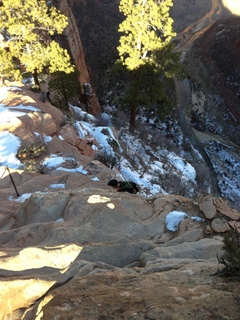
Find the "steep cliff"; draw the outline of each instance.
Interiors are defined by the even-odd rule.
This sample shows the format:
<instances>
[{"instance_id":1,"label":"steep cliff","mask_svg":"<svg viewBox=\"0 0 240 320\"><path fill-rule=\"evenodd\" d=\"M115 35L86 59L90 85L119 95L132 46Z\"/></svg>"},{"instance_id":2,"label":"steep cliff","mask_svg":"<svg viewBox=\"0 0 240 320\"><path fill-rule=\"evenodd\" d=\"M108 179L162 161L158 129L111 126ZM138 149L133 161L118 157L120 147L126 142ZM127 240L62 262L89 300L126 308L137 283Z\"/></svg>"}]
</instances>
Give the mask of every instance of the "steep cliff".
<instances>
[{"instance_id":1,"label":"steep cliff","mask_svg":"<svg viewBox=\"0 0 240 320\"><path fill-rule=\"evenodd\" d=\"M206 196L200 195L195 200L175 194L157 194L146 199L140 195L118 194L107 186L107 181L116 175L116 171L110 169L95 159L95 151L88 142L94 141L92 136L81 138L77 135L71 119L66 123L65 116L48 102L42 103L37 95L21 84L9 83L9 87L5 87L6 98L1 97L2 108L18 111L27 109L31 105L37 109L28 110L27 115L19 115L15 121L1 122L0 133L10 131L20 139L24 148L43 140L48 134L52 138L42 156L57 155L71 156L75 161L67 161L64 170L41 168L41 173L13 169L12 176L21 195L29 195L28 199L17 197L9 175L4 167L0 165L0 274L1 302L0 319L45 320L51 319L111 320L131 320L228 319L239 320L240 293L239 280L222 278L215 275L219 267L217 256L222 254L222 235L231 228L239 227L240 212L229 207L222 198L210 194ZM90 81L84 61L83 47L73 28L66 31L68 40L72 44L73 56L83 64L82 68L86 71L80 81ZM177 226L175 231L168 230L166 221L168 214L173 212L186 213L185 217ZM71 172L79 161L88 173ZM111 5L112 0L92 1L88 3ZM69 11L66 4L61 10Z\"/></svg>"},{"instance_id":2,"label":"steep cliff","mask_svg":"<svg viewBox=\"0 0 240 320\"><path fill-rule=\"evenodd\" d=\"M86 83L91 85L91 83L88 68L85 61L85 57L84 50L77 25L76 21L71 8L69 5L67 0L62 0L60 1L55 1L54 3L56 7L58 7L61 12L68 17L68 26L64 32L64 36L60 40L62 44L66 46L78 70L80 71L79 80L83 95L85 94L85 99L87 100L89 107L88 111L94 115L97 116L101 114L101 108L98 101L94 88L92 88L88 91L87 95L84 93L83 86Z\"/></svg>"},{"instance_id":3,"label":"steep cliff","mask_svg":"<svg viewBox=\"0 0 240 320\"><path fill-rule=\"evenodd\" d=\"M190 101L189 106L185 111L193 123L197 117L203 130L217 132L220 126L223 127L222 133L233 141L239 143L239 81L238 77L239 61L239 17L230 11L230 3L226 8L222 5L232 1L212 0L195 0L190 2L186 0L174 0L172 8L170 12L174 20L174 28L177 33L176 41L178 50L182 52L182 58L188 70L190 83L193 95L203 94L205 100L204 111L202 115L196 114L194 101ZM101 103L114 99L109 92L116 94L116 90L120 90L115 85L120 79L109 78L109 70L114 64L118 57L116 48L119 40L118 26L123 18L118 9L119 1L97 0L82 0L76 1L68 2L72 9L83 44L86 55L87 64L90 71L90 77Z\"/></svg>"},{"instance_id":4,"label":"steep cliff","mask_svg":"<svg viewBox=\"0 0 240 320\"><path fill-rule=\"evenodd\" d=\"M34 161L43 164L43 158L49 159L50 155L66 157L64 167L42 166L40 173L11 169L11 177L5 166L0 166L0 290L1 309L0 319L36 320L68 319L95 320L124 319L128 320L161 319L224 319L239 320L239 282L234 279L230 281L214 275L219 267L217 257L222 255L222 235L231 228L239 227L240 212L229 207L223 199L210 194L206 196L200 195L194 200L179 195L157 193L153 196L147 198L138 194L118 193L106 184L117 173L95 159L95 150L87 142L95 142L96 146L101 147L90 135L80 139L76 132L76 126L65 122L63 113L46 102L42 103L37 95L20 83L9 83L7 87L1 88L1 118L0 137L9 131L21 140L22 145L28 147L37 142L41 142L48 136L44 153ZM4 122L4 111L11 113L26 110L25 114L17 114L14 120ZM177 213L182 215L182 220L175 220L169 228L168 217ZM10 147L1 141L1 156ZM75 171L77 161L85 171ZM16 187L20 195L16 196ZM32 156L30 152L24 156Z\"/></svg>"}]
</instances>

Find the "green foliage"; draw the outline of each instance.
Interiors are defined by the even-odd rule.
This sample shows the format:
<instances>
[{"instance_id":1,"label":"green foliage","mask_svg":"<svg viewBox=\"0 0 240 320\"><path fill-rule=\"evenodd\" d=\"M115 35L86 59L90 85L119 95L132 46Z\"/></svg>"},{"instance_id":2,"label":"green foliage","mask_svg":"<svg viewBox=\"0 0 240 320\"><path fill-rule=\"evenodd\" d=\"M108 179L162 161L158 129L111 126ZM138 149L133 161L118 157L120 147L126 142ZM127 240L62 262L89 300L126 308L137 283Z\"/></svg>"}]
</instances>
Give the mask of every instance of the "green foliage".
<instances>
[{"instance_id":1,"label":"green foliage","mask_svg":"<svg viewBox=\"0 0 240 320\"><path fill-rule=\"evenodd\" d=\"M18 70L16 65L10 53L4 49L0 48L0 75L1 77L8 76L15 78L13 79L18 79L20 75L20 71Z\"/></svg>"},{"instance_id":2,"label":"green foliage","mask_svg":"<svg viewBox=\"0 0 240 320\"><path fill-rule=\"evenodd\" d=\"M169 10L172 5L172 0L121 0L120 3L119 9L127 18L119 25L119 31L123 33L120 39L120 45L118 48L120 59L125 66L130 70L133 70L146 63L154 64L155 66L157 60L156 53L163 49L165 46L171 42L172 38L175 34L172 29L173 20L169 17Z\"/></svg>"},{"instance_id":3,"label":"green foliage","mask_svg":"<svg viewBox=\"0 0 240 320\"><path fill-rule=\"evenodd\" d=\"M130 123L130 131L134 131L136 112L139 106L149 107L156 106L161 108L164 106L165 114L169 113L172 104L166 89L163 84L167 78L172 78L180 73L179 54L173 51L174 47L171 39L176 35L173 31L172 27L173 21L169 15L169 11L172 4L172 0L121 0L119 8L127 18L119 25L119 30L122 34L118 50L120 59L117 64L121 64L125 67L125 71L127 75L128 89L124 98L125 103L131 106Z\"/></svg>"},{"instance_id":4,"label":"green foliage","mask_svg":"<svg viewBox=\"0 0 240 320\"><path fill-rule=\"evenodd\" d=\"M220 263L224 265L225 266L223 270L222 269L221 274L231 276L236 276L240 277L240 235L238 231L236 230L231 230L225 234L223 243L224 243L223 247L224 253L222 257L218 259Z\"/></svg>"},{"instance_id":5,"label":"green foliage","mask_svg":"<svg viewBox=\"0 0 240 320\"><path fill-rule=\"evenodd\" d=\"M97 160L98 160L108 167L110 167L112 170L114 167L118 167L120 163L120 156L112 153L110 151L105 148L103 148L100 152L96 154L96 156Z\"/></svg>"},{"instance_id":6,"label":"green foliage","mask_svg":"<svg viewBox=\"0 0 240 320\"><path fill-rule=\"evenodd\" d=\"M2 0L2 3L0 15L0 31L5 37L8 50L8 54L10 61L13 59L18 59L22 65L24 65L26 71L31 72L35 71L39 73L44 71L44 68L48 68L49 72L63 71L67 73L73 72L74 68L71 64L70 58L66 50L62 49L57 42L53 41L53 36L63 33L68 24L67 17L62 14L53 6L48 7L45 0ZM1 67L0 72L3 73L4 69Z\"/></svg>"},{"instance_id":7,"label":"green foliage","mask_svg":"<svg viewBox=\"0 0 240 320\"><path fill-rule=\"evenodd\" d=\"M74 72L68 74L62 71L60 71L53 73L52 78L49 82L48 85L49 88L52 93L55 93L55 96L58 97L58 101L51 101L56 104L56 106L63 108L68 109L68 105L69 101L70 103L74 101L74 99L75 99L79 100L80 94L80 87L78 79L79 73L75 68Z\"/></svg>"},{"instance_id":8,"label":"green foliage","mask_svg":"<svg viewBox=\"0 0 240 320\"><path fill-rule=\"evenodd\" d=\"M135 72L128 72L128 77L127 84L125 92L123 99L123 105L128 106L135 105L150 109L155 108L154 113L157 117L163 118L167 115L171 114L173 105L173 101L169 97L168 88L174 85L171 79L167 79L161 69L154 69L150 64L146 64L138 68L139 76L136 76Z\"/></svg>"},{"instance_id":9,"label":"green foliage","mask_svg":"<svg viewBox=\"0 0 240 320\"><path fill-rule=\"evenodd\" d=\"M25 147L21 146L18 150L17 157L24 165L24 169L27 171L36 172L38 171L38 161L41 156L46 153L46 147L44 144L40 143L36 143L29 146L30 147Z\"/></svg>"},{"instance_id":10,"label":"green foliage","mask_svg":"<svg viewBox=\"0 0 240 320\"><path fill-rule=\"evenodd\" d=\"M40 155L46 151L46 146L40 143L37 143L33 144L28 147L20 147L17 154L17 158L20 160L29 159L35 159L39 157Z\"/></svg>"}]
</instances>

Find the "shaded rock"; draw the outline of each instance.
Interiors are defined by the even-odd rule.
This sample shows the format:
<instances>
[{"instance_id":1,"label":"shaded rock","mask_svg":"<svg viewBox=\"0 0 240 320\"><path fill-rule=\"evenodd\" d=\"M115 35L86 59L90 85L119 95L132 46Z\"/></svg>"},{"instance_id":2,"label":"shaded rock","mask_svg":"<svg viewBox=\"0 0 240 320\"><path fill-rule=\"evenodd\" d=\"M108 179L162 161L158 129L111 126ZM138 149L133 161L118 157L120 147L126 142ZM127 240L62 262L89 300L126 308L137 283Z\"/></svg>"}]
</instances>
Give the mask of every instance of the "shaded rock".
<instances>
[{"instance_id":1,"label":"shaded rock","mask_svg":"<svg viewBox=\"0 0 240 320\"><path fill-rule=\"evenodd\" d=\"M62 217L65 208L71 196L69 194L62 192L58 193L54 192L55 193L50 193L46 195L42 194L32 194L30 198L26 201L23 204L19 211L15 214L16 222L15 228L28 225L28 224L46 222L53 222Z\"/></svg>"},{"instance_id":2,"label":"shaded rock","mask_svg":"<svg viewBox=\"0 0 240 320\"><path fill-rule=\"evenodd\" d=\"M228 224L228 221L226 219L222 218L218 218L214 219L211 223L211 227L214 231L218 233L222 233L227 232L230 228Z\"/></svg>"},{"instance_id":3,"label":"shaded rock","mask_svg":"<svg viewBox=\"0 0 240 320\"><path fill-rule=\"evenodd\" d=\"M140 266L146 266L150 262L155 260L159 258L170 259L174 258L174 259L178 258L182 259L184 258L199 259L209 259L216 258L216 254L220 255L223 253L222 248L222 242L218 240L212 239L203 239L196 242L189 242L176 245L168 247L158 247L143 254L140 258Z\"/></svg>"},{"instance_id":4,"label":"shaded rock","mask_svg":"<svg viewBox=\"0 0 240 320\"><path fill-rule=\"evenodd\" d=\"M177 233L178 237L182 235L184 235L189 231L195 231L197 235L196 234L196 239L192 241L196 241L199 235L197 231L197 230L201 230L203 229L199 229L199 225L200 227L202 223L202 221L195 221L190 218L186 218L181 221L178 227L178 229Z\"/></svg>"},{"instance_id":5,"label":"shaded rock","mask_svg":"<svg viewBox=\"0 0 240 320\"><path fill-rule=\"evenodd\" d=\"M187 199L183 197L176 195L169 194L165 195L161 195L161 193L154 202L154 205L155 211L161 213L159 214L166 213L164 214L171 212L175 207L175 209L180 207L181 203L184 203L184 207L186 205Z\"/></svg>"},{"instance_id":6,"label":"shaded rock","mask_svg":"<svg viewBox=\"0 0 240 320\"><path fill-rule=\"evenodd\" d=\"M156 242L158 244L162 244L167 242L171 240L171 235L169 234L165 234L165 233L159 237Z\"/></svg>"},{"instance_id":7,"label":"shaded rock","mask_svg":"<svg viewBox=\"0 0 240 320\"><path fill-rule=\"evenodd\" d=\"M89 145L87 140L85 139L80 139L78 135L77 134L76 129L69 124L67 124L60 129L59 134L63 137L64 141L73 146L77 148L78 148L79 151L86 156L90 157L94 157L95 155L95 150L91 147L93 146ZM94 138L94 140L92 140L92 143L97 146L97 143Z\"/></svg>"},{"instance_id":8,"label":"shaded rock","mask_svg":"<svg viewBox=\"0 0 240 320\"><path fill-rule=\"evenodd\" d=\"M144 319L149 317L157 320L162 317L172 317L173 308L179 314L188 317L189 313L197 320L199 312L195 312L197 306L201 305L201 313L209 302L208 308L212 311L213 300L209 304L210 297L216 301L225 300L225 292L220 284L217 292L212 283L214 279L209 275L215 273L218 265L216 254L222 255L222 241L215 239L204 239L193 242L202 236L201 224L188 219L181 222L178 232L171 234L172 240L165 232L165 214L159 206L159 202L155 198L147 200L134 195L124 193L120 194L109 188L105 182L92 182L88 176L59 172L55 170L50 176L17 172L13 174L22 191L31 190L31 184L34 188L45 190L44 194L34 194L22 204L15 217L16 221L11 230L0 230L1 255L0 260L0 273L3 277L0 286L5 287L8 280L8 292L2 290L1 298L4 304L2 318L10 315L18 319L31 320L41 316L46 319L57 316L64 318L73 316L73 313L82 319L95 319L101 315L110 319L113 315L117 320L120 314L130 318L138 317ZM177 201L178 196L165 197L170 205L170 198L174 199L171 207L192 212L195 205L191 206L189 199ZM49 184L61 182L74 189L49 192ZM101 165L97 171L98 162L90 161L88 165L95 172L105 172ZM236 319L236 307L229 298L232 319ZM9 179L6 175L7 190L2 183L1 191L11 190ZM156 239L165 238L167 242L157 247ZM237 293L231 285L232 294L228 293L233 300ZM27 285L27 297L23 295L23 285ZM219 305L219 314L224 314L225 309ZM161 297L161 308L156 306ZM183 310L179 311L179 306L184 306ZM98 308L94 307L97 298ZM99 184L102 188L93 188ZM165 196L161 195L162 204ZM19 304L13 300L18 298ZM108 298L108 307L105 303ZM126 307L122 308L124 302Z\"/></svg>"},{"instance_id":9,"label":"shaded rock","mask_svg":"<svg viewBox=\"0 0 240 320\"><path fill-rule=\"evenodd\" d=\"M0 214L0 228L3 229L1 228L8 229L12 229L10 228L14 227L15 223L15 219L13 218L13 214L15 213L11 212L13 213L5 214Z\"/></svg>"},{"instance_id":10,"label":"shaded rock","mask_svg":"<svg viewBox=\"0 0 240 320\"><path fill-rule=\"evenodd\" d=\"M109 168L104 165L104 164L97 160L92 160L88 165L87 169L89 175L93 175L99 179L100 180L105 181L105 187L108 184L106 182L115 177L115 176L113 173L112 169ZM108 189L109 191L109 186Z\"/></svg>"},{"instance_id":11,"label":"shaded rock","mask_svg":"<svg viewBox=\"0 0 240 320\"><path fill-rule=\"evenodd\" d=\"M214 263L209 261L200 261L189 265L182 265L179 269L171 270L162 273L158 272L147 274L139 273L139 268L134 268L134 270L124 269L105 270L97 268L91 273L85 276L71 281L65 285L64 291L60 288L56 288L47 295L39 308L38 312L42 311L43 319L49 320L58 317L64 319L70 318L72 319L76 318L85 320L94 319L136 319L140 320L149 319L159 320L160 319L170 319L174 320L191 318L198 320L207 319L213 316L219 319L223 317L229 318L237 320L239 316L239 306L234 300L238 295L239 291L237 281L231 284L227 284L220 278L215 278L211 276L215 269ZM209 291L210 287L214 287L214 291ZM32 318L35 317L33 312Z\"/></svg>"},{"instance_id":12,"label":"shaded rock","mask_svg":"<svg viewBox=\"0 0 240 320\"><path fill-rule=\"evenodd\" d=\"M54 136L52 140L47 144L47 152L50 154L55 154L59 156L71 157L75 159L75 164L77 167L77 162L81 163L83 167L88 164L91 160L93 160L95 152L94 151L87 143L81 144L81 140L78 140L77 144L73 145L64 140L59 139L58 137ZM86 154L92 155L91 156L91 158L84 155L85 151L84 150L84 145L86 148Z\"/></svg>"},{"instance_id":13,"label":"shaded rock","mask_svg":"<svg viewBox=\"0 0 240 320\"><path fill-rule=\"evenodd\" d=\"M204 214L207 219L212 220L217 216L217 212L215 207L211 199L210 200L204 201L199 204L199 207L200 209Z\"/></svg>"},{"instance_id":14,"label":"shaded rock","mask_svg":"<svg viewBox=\"0 0 240 320\"><path fill-rule=\"evenodd\" d=\"M194 229L186 231L185 233L179 236L178 236L172 240L164 244L167 246L170 246L180 244L186 242L194 242L199 240L203 238L203 230L200 228L194 228Z\"/></svg>"},{"instance_id":15,"label":"shaded rock","mask_svg":"<svg viewBox=\"0 0 240 320\"><path fill-rule=\"evenodd\" d=\"M122 268L133 263L133 262L138 261L142 253L149 250L155 247L149 243L141 241L133 242L127 242L116 244L112 244L111 246L107 245L108 246L101 245L93 246L95 245L89 246L84 246L84 248L81 252L78 258L84 260L94 262L101 261L107 264L114 266L120 267Z\"/></svg>"},{"instance_id":16,"label":"shaded rock","mask_svg":"<svg viewBox=\"0 0 240 320\"><path fill-rule=\"evenodd\" d=\"M231 221L227 223L234 229L238 230L239 234L240 232L240 222L238 221Z\"/></svg>"},{"instance_id":17,"label":"shaded rock","mask_svg":"<svg viewBox=\"0 0 240 320\"><path fill-rule=\"evenodd\" d=\"M214 233L213 229L209 226L211 225L207 225L205 229L205 233L206 235L210 235Z\"/></svg>"},{"instance_id":18,"label":"shaded rock","mask_svg":"<svg viewBox=\"0 0 240 320\"><path fill-rule=\"evenodd\" d=\"M34 177L39 176L38 174L29 172L25 172L22 170L15 170L9 169L12 176L14 182L16 186L18 186L25 183L27 181ZM0 167L1 178L0 181L0 189L2 189L2 190L7 188L12 187L12 182L10 178L9 173L6 169L5 167Z\"/></svg>"},{"instance_id":19,"label":"shaded rock","mask_svg":"<svg viewBox=\"0 0 240 320\"><path fill-rule=\"evenodd\" d=\"M226 202L219 199L220 200L216 201L216 205L218 212L219 212L225 216L233 220L240 220L240 212L235 209L229 207L227 203Z\"/></svg>"}]
</instances>

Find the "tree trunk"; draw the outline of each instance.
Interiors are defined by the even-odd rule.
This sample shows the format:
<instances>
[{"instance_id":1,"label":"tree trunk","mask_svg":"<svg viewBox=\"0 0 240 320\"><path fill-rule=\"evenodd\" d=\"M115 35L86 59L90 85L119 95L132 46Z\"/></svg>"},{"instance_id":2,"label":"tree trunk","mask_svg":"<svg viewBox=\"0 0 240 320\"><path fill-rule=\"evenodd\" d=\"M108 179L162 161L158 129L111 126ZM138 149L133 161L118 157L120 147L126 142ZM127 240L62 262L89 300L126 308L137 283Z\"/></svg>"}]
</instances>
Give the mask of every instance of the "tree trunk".
<instances>
[{"instance_id":1,"label":"tree trunk","mask_svg":"<svg viewBox=\"0 0 240 320\"><path fill-rule=\"evenodd\" d=\"M129 131L130 133L134 133L135 128L136 116L136 104L134 103L131 108L130 118L130 122Z\"/></svg>"},{"instance_id":2,"label":"tree trunk","mask_svg":"<svg viewBox=\"0 0 240 320\"><path fill-rule=\"evenodd\" d=\"M136 69L133 80L132 92L133 100L131 104L130 121L129 132L132 133L134 132L135 128L136 118L136 114L138 105L137 105L139 93L139 85L140 71Z\"/></svg>"},{"instance_id":3,"label":"tree trunk","mask_svg":"<svg viewBox=\"0 0 240 320\"><path fill-rule=\"evenodd\" d=\"M39 83L37 70L35 69L33 73L33 76L36 87L37 85L39 89L40 87L40 83Z\"/></svg>"},{"instance_id":4,"label":"tree trunk","mask_svg":"<svg viewBox=\"0 0 240 320\"><path fill-rule=\"evenodd\" d=\"M68 100L66 90L64 78L63 74L61 72L60 78L61 76L62 91L61 93L63 94L64 102L64 109L68 109Z\"/></svg>"}]
</instances>

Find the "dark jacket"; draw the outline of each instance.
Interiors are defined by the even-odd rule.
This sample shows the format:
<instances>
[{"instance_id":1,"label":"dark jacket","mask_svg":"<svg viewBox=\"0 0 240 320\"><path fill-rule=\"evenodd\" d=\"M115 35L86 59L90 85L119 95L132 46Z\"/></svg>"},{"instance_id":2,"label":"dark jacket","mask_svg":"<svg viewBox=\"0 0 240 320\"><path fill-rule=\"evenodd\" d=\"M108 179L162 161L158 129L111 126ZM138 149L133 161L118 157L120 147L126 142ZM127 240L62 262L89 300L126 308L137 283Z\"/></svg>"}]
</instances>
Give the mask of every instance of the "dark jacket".
<instances>
[{"instance_id":1,"label":"dark jacket","mask_svg":"<svg viewBox=\"0 0 240 320\"><path fill-rule=\"evenodd\" d=\"M120 184L118 191L119 192L128 192L134 194L135 194L140 191L140 189L139 184L138 186L135 182L127 181L119 181L119 186Z\"/></svg>"}]
</instances>

